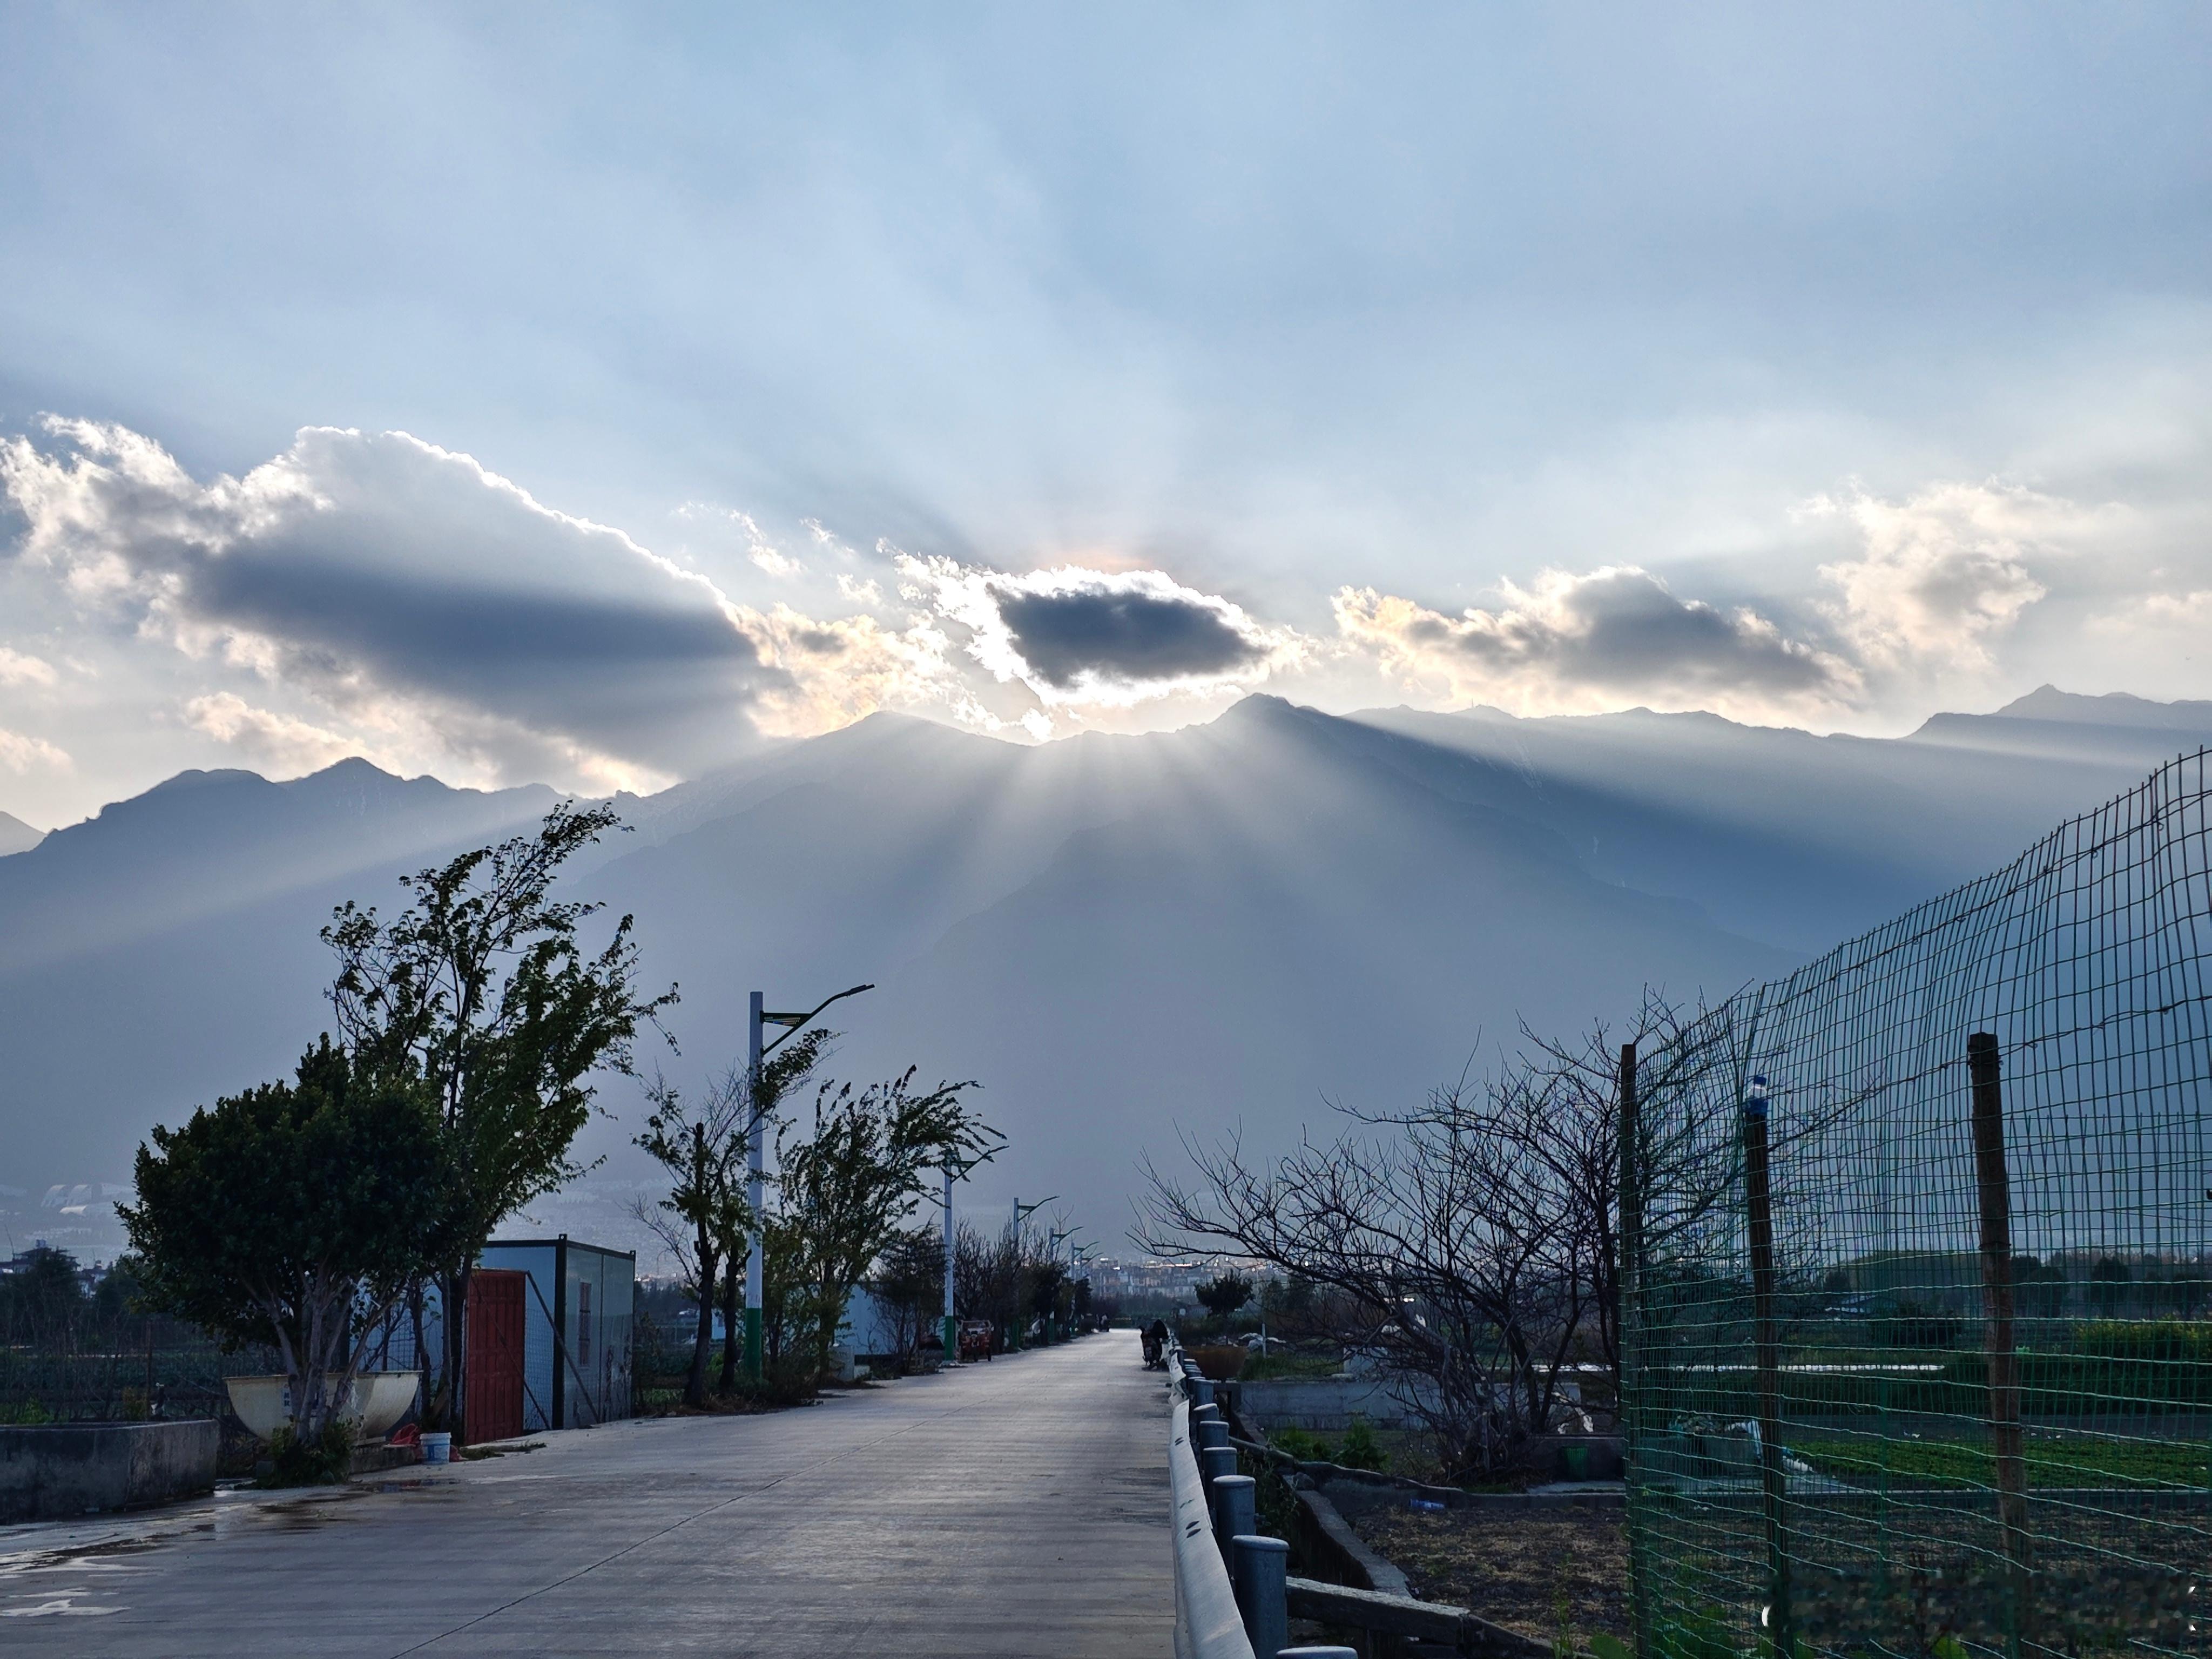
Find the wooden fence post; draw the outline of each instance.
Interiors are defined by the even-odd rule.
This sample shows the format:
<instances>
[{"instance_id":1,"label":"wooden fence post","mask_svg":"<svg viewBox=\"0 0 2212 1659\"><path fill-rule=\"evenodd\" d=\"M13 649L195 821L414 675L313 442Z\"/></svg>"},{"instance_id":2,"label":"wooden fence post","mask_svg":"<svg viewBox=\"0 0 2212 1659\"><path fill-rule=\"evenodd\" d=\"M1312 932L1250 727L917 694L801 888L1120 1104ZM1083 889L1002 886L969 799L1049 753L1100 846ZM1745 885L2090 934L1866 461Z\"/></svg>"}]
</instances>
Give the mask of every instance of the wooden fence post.
<instances>
[{"instance_id":1,"label":"wooden fence post","mask_svg":"<svg viewBox=\"0 0 2212 1659\"><path fill-rule=\"evenodd\" d=\"M1650 1610L1650 1574L1638 1485L1638 1423L1631 1401L1632 1378L1639 1391L1642 1385L1638 1328L1643 1262L1643 1223L1636 1043L1628 1042L1621 1046L1619 1074L1620 1163L1617 1189L1618 1219L1616 1279L1619 1378L1615 1423L1621 1436L1633 1643L1636 1652L1647 1651L1654 1632Z\"/></svg>"},{"instance_id":2,"label":"wooden fence post","mask_svg":"<svg viewBox=\"0 0 2212 1659\"><path fill-rule=\"evenodd\" d=\"M1775 1654L1794 1655L1795 1645L1786 1513L1787 1489L1780 1431L1778 1334L1775 1307L1775 1271L1770 1185L1768 1108L1765 1078L1754 1075L1741 1106L1753 1290L1754 1340L1764 1513L1768 1561L1769 1597L1767 1631Z\"/></svg>"},{"instance_id":3,"label":"wooden fence post","mask_svg":"<svg viewBox=\"0 0 2212 1659\"><path fill-rule=\"evenodd\" d=\"M2000 1510L2008 1565L2008 1632L2009 1659L2019 1659L2031 1616L2033 1590L2031 1540L2027 1524L2022 1431L2015 1344L2008 1175L2005 1143L2000 1056L1996 1036L1982 1031L1970 1035L1967 1044L1976 1165L1981 1266L1984 1293L1989 1407Z\"/></svg>"}]
</instances>

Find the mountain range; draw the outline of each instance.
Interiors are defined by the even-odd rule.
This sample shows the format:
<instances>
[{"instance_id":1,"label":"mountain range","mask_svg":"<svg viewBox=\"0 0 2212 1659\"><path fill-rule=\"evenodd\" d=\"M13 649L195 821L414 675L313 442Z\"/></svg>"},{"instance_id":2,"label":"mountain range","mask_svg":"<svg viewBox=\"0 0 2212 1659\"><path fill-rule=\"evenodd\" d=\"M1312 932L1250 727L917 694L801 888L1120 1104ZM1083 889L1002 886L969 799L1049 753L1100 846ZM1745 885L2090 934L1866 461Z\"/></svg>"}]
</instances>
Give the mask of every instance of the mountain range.
<instances>
[{"instance_id":1,"label":"mountain range","mask_svg":"<svg viewBox=\"0 0 2212 1659\"><path fill-rule=\"evenodd\" d=\"M1376 1109L1406 1103L1516 1046L1520 1024L1557 1035L1629 1018L1646 983L1681 1001L1727 995L2008 857L2060 819L2104 800L2177 752L2212 740L2212 705L2075 696L2045 688L1991 714L1941 714L1902 739L1821 736L1649 711L1552 720L1389 709L1342 718L1252 696L1208 725L1139 737L1084 736L1031 748L890 714L809 740L766 744L726 770L617 805L629 824L573 872L575 892L635 915L650 984L678 983L671 1048L650 1041L639 1059L689 1088L743 1057L745 992L799 1008L860 981L879 988L838 1007L836 1075L977 1079L979 1104L1011 1140L963 1198L998 1216L1012 1198L1045 1198L1109 1248L1121 1237L1144 1156L1172 1166L1178 1134L1240 1133L1255 1146L1332 1132L1330 1101ZM0 860L0 1176L5 1225L100 1249L100 1215L38 1212L38 1194L127 1181L131 1151L153 1124L286 1068L325 1023L329 962L316 930L343 897L398 908L399 873L532 823L557 797L538 786L487 793L392 776L357 759L281 784L244 772L189 772ZM608 1161L562 1211L565 1231L632 1234L620 1201L651 1177L628 1142L641 1109L635 1084L610 1079L585 1151Z\"/></svg>"}]
</instances>

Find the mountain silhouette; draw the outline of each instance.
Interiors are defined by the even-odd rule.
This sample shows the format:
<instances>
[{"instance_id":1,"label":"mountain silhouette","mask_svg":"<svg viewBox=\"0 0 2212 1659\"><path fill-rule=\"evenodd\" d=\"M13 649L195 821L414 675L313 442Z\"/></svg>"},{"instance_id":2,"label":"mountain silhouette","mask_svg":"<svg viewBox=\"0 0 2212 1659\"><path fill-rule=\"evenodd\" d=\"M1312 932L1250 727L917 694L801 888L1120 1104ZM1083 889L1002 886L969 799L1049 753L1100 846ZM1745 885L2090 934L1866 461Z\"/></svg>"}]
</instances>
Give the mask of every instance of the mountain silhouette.
<instances>
[{"instance_id":1,"label":"mountain silhouette","mask_svg":"<svg viewBox=\"0 0 2212 1659\"><path fill-rule=\"evenodd\" d=\"M972 1078L1010 1148L963 1196L999 1214L1009 1196L1058 1194L1095 1237L1118 1239L1142 1154L1172 1164L1177 1135L1240 1133L1255 1146L1334 1130L1329 1101L1373 1109L1405 1104L1517 1044L1520 1023L1559 1035L1630 1018L1647 982L1680 1001L1724 997L1984 869L2212 733L2212 706L2070 696L2045 687L1993 715L1941 714L1904 739L1828 737L1650 711L1561 720L1386 709L1340 718L1255 695L1205 726L1024 747L906 716L880 714L818 738L765 744L725 770L618 806L633 827L578 863L570 887L635 919L649 984L681 983L669 1048L642 1042L639 1059L690 1088L743 1057L745 992L799 1008L863 980L879 988L838 1008L835 1075L867 1079L916 1064L927 1079ZM241 772L187 773L0 860L0 1183L37 1193L55 1182L127 1179L131 1152L152 1124L285 1069L327 1021L328 957L315 934L341 898L399 908L398 874L534 822L557 797L539 787L483 794L348 762L284 784ZM638 1087L613 1078L584 1143L603 1186L648 1176L632 1149Z\"/></svg>"}]
</instances>

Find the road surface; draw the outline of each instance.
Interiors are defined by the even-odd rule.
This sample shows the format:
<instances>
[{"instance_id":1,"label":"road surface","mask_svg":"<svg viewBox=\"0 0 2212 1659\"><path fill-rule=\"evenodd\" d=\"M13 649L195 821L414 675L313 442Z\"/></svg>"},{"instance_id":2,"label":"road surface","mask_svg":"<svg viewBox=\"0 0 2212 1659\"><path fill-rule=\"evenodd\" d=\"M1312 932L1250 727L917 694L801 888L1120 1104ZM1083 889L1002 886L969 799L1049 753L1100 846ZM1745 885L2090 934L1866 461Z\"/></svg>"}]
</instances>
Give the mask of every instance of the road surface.
<instances>
[{"instance_id":1,"label":"road surface","mask_svg":"<svg viewBox=\"0 0 2212 1659\"><path fill-rule=\"evenodd\" d=\"M0 1652L94 1656L714 1654L719 1656L1166 1656L1173 1644L1164 1390L1140 1366L1135 1335L1118 1334L839 1396L812 1408L745 1418L649 1419L543 1437L544 1450L406 1474L404 1485L301 1497L236 1493L149 1516L0 1529Z\"/></svg>"}]
</instances>

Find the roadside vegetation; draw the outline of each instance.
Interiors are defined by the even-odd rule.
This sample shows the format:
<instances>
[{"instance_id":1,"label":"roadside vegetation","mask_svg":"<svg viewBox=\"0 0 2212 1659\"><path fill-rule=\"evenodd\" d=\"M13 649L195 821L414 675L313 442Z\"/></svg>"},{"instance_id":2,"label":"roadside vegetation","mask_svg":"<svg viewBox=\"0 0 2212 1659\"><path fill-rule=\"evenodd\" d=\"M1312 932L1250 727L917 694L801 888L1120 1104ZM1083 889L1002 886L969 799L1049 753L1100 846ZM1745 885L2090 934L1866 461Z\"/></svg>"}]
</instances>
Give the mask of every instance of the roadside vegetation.
<instances>
[{"instance_id":1,"label":"roadside vegetation","mask_svg":"<svg viewBox=\"0 0 2212 1659\"><path fill-rule=\"evenodd\" d=\"M23 1346L64 1350L92 1330L119 1353L124 1303L146 1334L146 1384L124 1412L148 1410L155 1324L201 1333L227 1357L281 1372L289 1382L289 1420L272 1451L280 1480L342 1474L351 1452L345 1413L380 1333L410 1327L416 1352L439 1355L419 1407L420 1425L467 1439L465 1322L446 1322L441 1342L423 1340L437 1309L465 1307L477 1260L501 1222L584 1172L573 1151L607 1076L634 1074L636 1040L658 1030L678 992L641 989L633 923L557 894L564 866L622 824L609 808L561 805L537 829L402 879L409 902L396 916L349 901L321 933L336 957L330 1031L308 1046L291 1076L224 1097L152 1134L137 1155L136 1200L119 1208L133 1254L92 1291L68 1257L46 1252L0 1285L0 1343L11 1366ZM693 1409L797 1403L824 1384L855 1292L873 1290L915 1362L940 1346L943 1237L921 1213L943 1170L988 1161L1001 1140L973 1108L974 1082L920 1085L914 1072L864 1085L820 1078L835 1033L798 1031L751 1078L738 1068L693 1100L653 1075L639 1144L668 1172L666 1195L637 1208L678 1260L692 1329L680 1396ZM1074 1329L1091 1316L1089 1284L1030 1229L988 1241L964 1224L954 1239L960 1317L988 1323L994 1352ZM763 1376L744 1375L742 1345L746 1253L756 1230L764 1241ZM775 1148L760 1212L747 1203L745 1147L757 1122ZM659 1319L640 1308L637 1391L651 1395ZM26 1393L0 1401L16 1418L52 1414ZM200 1390L219 1395L220 1365Z\"/></svg>"}]
</instances>

